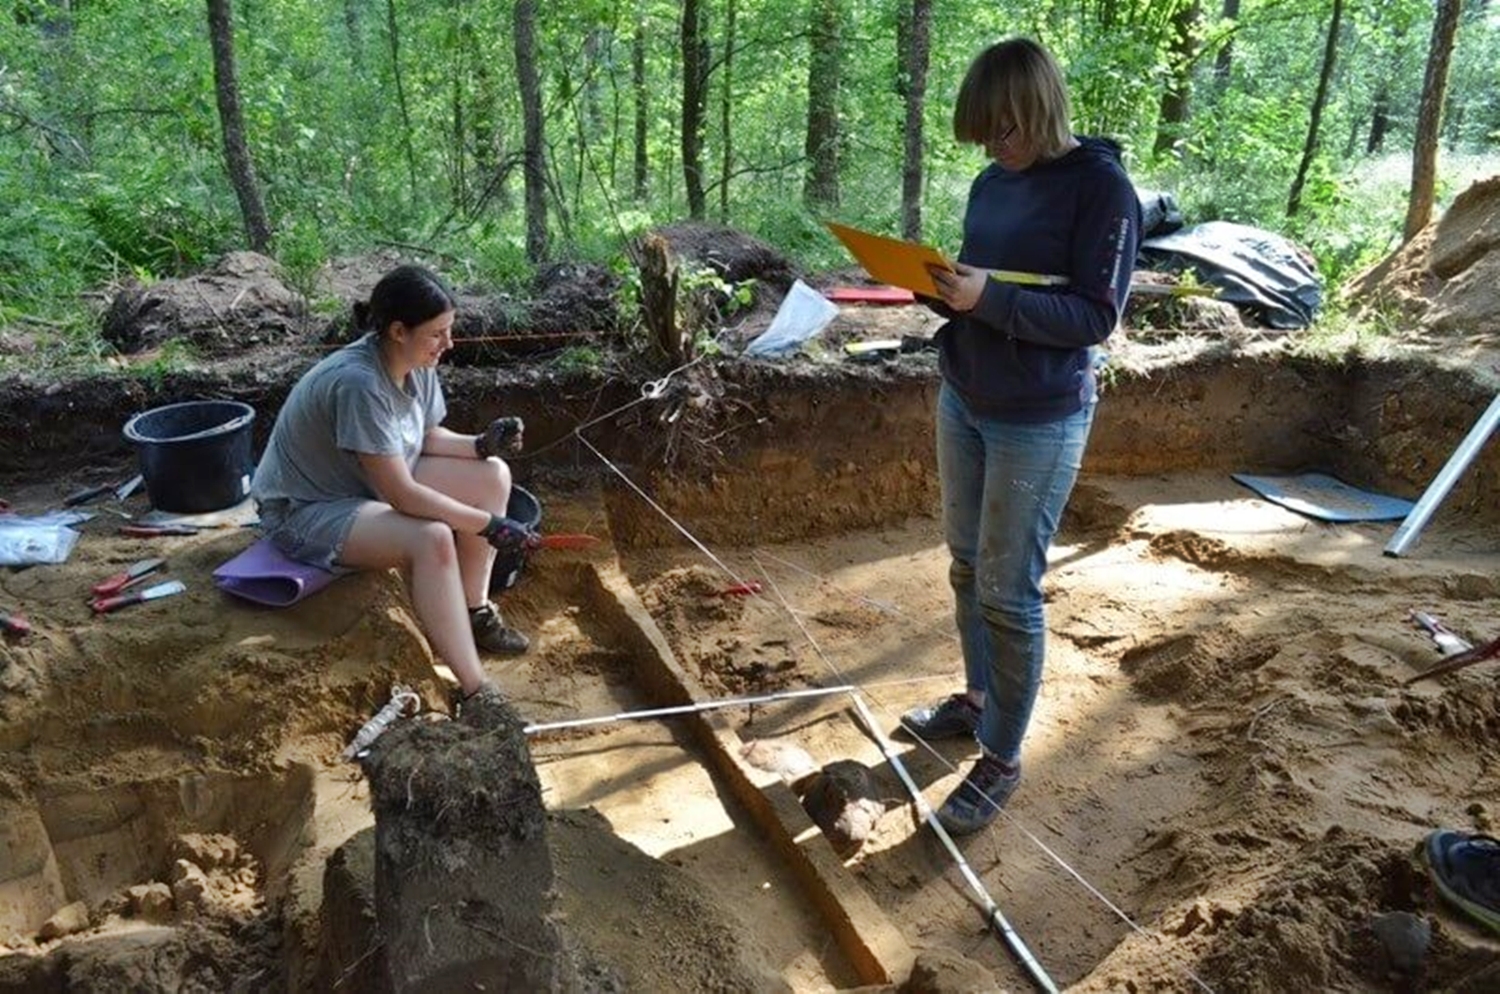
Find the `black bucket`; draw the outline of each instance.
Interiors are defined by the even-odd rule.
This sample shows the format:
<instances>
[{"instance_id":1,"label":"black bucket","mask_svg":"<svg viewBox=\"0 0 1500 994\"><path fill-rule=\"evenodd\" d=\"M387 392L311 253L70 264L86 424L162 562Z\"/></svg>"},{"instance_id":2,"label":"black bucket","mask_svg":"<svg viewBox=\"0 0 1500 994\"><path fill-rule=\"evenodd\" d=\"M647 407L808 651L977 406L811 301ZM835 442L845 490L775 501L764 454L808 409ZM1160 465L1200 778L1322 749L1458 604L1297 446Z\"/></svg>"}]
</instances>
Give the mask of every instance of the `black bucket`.
<instances>
[{"instance_id":1,"label":"black bucket","mask_svg":"<svg viewBox=\"0 0 1500 994\"><path fill-rule=\"evenodd\" d=\"M515 586L529 559L529 553L523 549L514 553L497 555L492 572L490 588L492 593L504 592ZM532 494L519 486L513 486L507 507L506 516L534 531L539 529L542 518L542 507L539 500Z\"/></svg>"},{"instance_id":2,"label":"black bucket","mask_svg":"<svg viewBox=\"0 0 1500 994\"><path fill-rule=\"evenodd\" d=\"M248 405L233 401L199 401L168 405L133 416L124 427L125 437L137 446L140 468L153 508L174 513L206 513L235 506L248 498L253 467L251 433L256 411Z\"/></svg>"}]
</instances>

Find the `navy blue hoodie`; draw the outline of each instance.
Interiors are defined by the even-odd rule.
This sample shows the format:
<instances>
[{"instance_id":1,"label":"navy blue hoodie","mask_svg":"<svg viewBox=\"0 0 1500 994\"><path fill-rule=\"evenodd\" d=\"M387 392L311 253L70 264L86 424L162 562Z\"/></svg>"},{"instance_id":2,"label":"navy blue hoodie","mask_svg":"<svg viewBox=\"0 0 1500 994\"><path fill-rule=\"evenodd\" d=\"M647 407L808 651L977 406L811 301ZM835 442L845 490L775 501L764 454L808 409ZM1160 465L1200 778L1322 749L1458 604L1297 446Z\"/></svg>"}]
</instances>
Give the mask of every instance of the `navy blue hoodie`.
<instances>
[{"instance_id":1,"label":"navy blue hoodie","mask_svg":"<svg viewBox=\"0 0 1500 994\"><path fill-rule=\"evenodd\" d=\"M1067 276L1066 287L1036 287L988 281L976 306L966 314L947 313L951 320L938 331L943 376L975 414L1013 422L1041 422L1061 419L1080 410L1095 395L1091 348L1105 340L1118 323L1126 301L1140 237L1141 217L1137 196L1120 160L1120 147L1108 140L1080 137L1080 146L1058 158L1014 173L992 163L974 180L967 203L960 262L978 267Z\"/></svg>"}]
</instances>

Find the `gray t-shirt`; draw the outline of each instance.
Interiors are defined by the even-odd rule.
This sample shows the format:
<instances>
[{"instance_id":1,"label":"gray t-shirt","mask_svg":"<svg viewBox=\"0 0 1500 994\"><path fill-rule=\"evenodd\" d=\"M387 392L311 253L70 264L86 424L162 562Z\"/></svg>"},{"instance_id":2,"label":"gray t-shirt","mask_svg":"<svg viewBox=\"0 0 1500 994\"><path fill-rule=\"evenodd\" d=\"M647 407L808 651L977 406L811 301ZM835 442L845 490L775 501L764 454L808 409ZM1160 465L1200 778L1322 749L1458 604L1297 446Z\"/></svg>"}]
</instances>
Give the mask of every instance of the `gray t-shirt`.
<instances>
[{"instance_id":1,"label":"gray t-shirt","mask_svg":"<svg viewBox=\"0 0 1500 994\"><path fill-rule=\"evenodd\" d=\"M375 336L367 335L323 359L299 380L279 413L268 444L255 473L251 490L256 500L323 501L358 497L377 499L356 454L400 455L414 471L426 435L446 418L446 406L435 369L423 368L411 372L404 389L395 384L380 357Z\"/></svg>"}]
</instances>

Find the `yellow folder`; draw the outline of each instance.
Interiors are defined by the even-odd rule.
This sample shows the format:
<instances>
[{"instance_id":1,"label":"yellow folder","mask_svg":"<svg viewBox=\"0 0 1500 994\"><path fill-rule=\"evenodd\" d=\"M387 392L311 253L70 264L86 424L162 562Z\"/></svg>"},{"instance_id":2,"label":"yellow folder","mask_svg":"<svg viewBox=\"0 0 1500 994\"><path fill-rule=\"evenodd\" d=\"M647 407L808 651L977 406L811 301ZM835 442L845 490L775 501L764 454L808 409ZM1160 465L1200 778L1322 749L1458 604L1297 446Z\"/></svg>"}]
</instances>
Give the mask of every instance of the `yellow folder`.
<instances>
[{"instance_id":1,"label":"yellow folder","mask_svg":"<svg viewBox=\"0 0 1500 994\"><path fill-rule=\"evenodd\" d=\"M939 250L930 246L885 237L833 222L824 222L830 231L843 242L855 258L874 279L929 297L939 297L929 271L929 266L952 271L954 266ZM1065 286L1070 283L1066 276L1005 270L990 271L990 278L1000 282L1034 286Z\"/></svg>"},{"instance_id":2,"label":"yellow folder","mask_svg":"<svg viewBox=\"0 0 1500 994\"><path fill-rule=\"evenodd\" d=\"M826 226L849 250L854 257L875 280L903 288L928 297L938 297L938 292L927 267L931 266L952 271L952 263L938 250L929 246L885 237L833 222L826 222Z\"/></svg>"}]
</instances>

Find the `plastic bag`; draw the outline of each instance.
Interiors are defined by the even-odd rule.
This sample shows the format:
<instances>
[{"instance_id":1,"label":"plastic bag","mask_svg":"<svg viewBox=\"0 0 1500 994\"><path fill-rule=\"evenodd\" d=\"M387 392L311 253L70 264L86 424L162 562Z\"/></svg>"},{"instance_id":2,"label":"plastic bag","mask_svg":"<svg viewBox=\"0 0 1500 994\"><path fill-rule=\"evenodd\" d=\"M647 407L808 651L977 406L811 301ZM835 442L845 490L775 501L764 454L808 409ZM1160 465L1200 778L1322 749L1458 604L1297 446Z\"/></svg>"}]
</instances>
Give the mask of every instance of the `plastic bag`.
<instances>
[{"instance_id":1,"label":"plastic bag","mask_svg":"<svg viewBox=\"0 0 1500 994\"><path fill-rule=\"evenodd\" d=\"M1312 259L1305 257L1292 242L1275 233L1229 222L1214 221L1194 226L1168 235L1146 239L1141 246L1141 256L1151 267L1174 271L1192 267L1202 282L1219 288L1218 298L1247 310L1271 328L1287 330L1307 327L1315 318L1323 302L1321 280Z\"/></svg>"},{"instance_id":2,"label":"plastic bag","mask_svg":"<svg viewBox=\"0 0 1500 994\"><path fill-rule=\"evenodd\" d=\"M838 313L838 308L820 293L810 288L802 280L797 280L783 301L770 326L746 347L745 356L763 357L780 355L792 350L819 334Z\"/></svg>"},{"instance_id":3,"label":"plastic bag","mask_svg":"<svg viewBox=\"0 0 1500 994\"><path fill-rule=\"evenodd\" d=\"M89 519L93 516L84 512L60 511L37 516L25 516L13 514L0 515L0 566L24 566L65 563L81 535L69 526Z\"/></svg>"}]
</instances>

